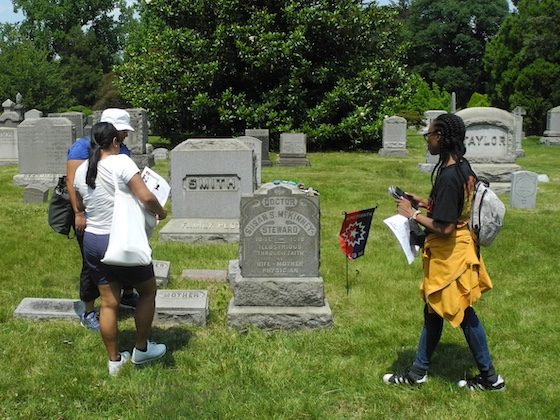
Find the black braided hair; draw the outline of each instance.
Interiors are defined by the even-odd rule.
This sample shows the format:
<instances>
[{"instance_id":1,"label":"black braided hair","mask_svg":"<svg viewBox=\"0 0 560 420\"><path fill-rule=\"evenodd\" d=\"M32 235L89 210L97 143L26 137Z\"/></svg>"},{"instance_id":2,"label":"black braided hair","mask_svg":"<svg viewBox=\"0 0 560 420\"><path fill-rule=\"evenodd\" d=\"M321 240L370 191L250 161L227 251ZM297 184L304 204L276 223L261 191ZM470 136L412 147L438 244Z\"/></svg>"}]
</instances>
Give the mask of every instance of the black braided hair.
<instances>
[{"instance_id":1,"label":"black braided hair","mask_svg":"<svg viewBox=\"0 0 560 420\"><path fill-rule=\"evenodd\" d=\"M440 150L438 162L434 168L431 175L432 186L450 157L452 157L456 162L455 168L459 177L463 180L463 184L467 187L468 179L460 168L466 152L466 147L464 143L466 130L465 124L461 117L450 113L446 113L440 115L433 120L434 131L439 134L440 142L439 141ZM464 197L461 196L459 208L461 214L464 206ZM473 172L472 171L469 164L469 172Z\"/></svg>"},{"instance_id":2,"label":"black braided hair","mask_svg":"<svg viewBox=\"0 0 560 420\"><path fill-rule=\"evenodd\" d=\"M99 122L92 127L91 134L90 150L88 168L86 175L86 183L90 188L95 189L96 186L95 181L97 176L98 164L101 154L101 150L107 149L112 145L113 139L117 137L117 130L111 123L105 122Z\"/></svg>"}]
</instances>

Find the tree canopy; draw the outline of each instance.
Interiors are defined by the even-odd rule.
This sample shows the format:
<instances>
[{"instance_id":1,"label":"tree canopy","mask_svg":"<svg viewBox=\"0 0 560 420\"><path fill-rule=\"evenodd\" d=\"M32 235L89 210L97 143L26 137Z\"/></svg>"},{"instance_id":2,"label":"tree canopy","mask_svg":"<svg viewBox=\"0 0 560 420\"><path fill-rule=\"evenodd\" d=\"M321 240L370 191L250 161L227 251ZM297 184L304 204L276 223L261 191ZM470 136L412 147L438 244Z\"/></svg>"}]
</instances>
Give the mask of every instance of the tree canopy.
<instances>
[{"instance_id":1,"label":"tree canopy","mask_svg":"<svg viewBox=\"0 0 560 420\"><path fill-rule=\"evenodd\" d=\"M130 37L125 53L125 62L117 68L120 92L133 104L149 108L153 126L157 131L174 137L177 141L193 135L229 135L241 133L244 128L265 127L277 132L303 129L313 141L312 147L349 149L367 147L377 138L384 114L390 112L399 98L407 93L407 73L403 64L404 49L395 41L397 26L390 10L373 5L365 6L355 0L198 0L153 0L143 3L140 24Z\"/></svg>"},{"instance_id":2,"label":"tree canopy","mask_svg":"<svg viewBox=\"0 0 560 420\"><path fill-rule=\"evenodd\" d=\"M435 83L449 92L456 91L458 104L464 107L474 91L485 92L486 77L482 64L482 59L486 44L498 31L501 23L509 11L507 0L412 0L406 21L405 38L411 43L407 61L412 71L418 72L428 83Z\"/></svg>"},{"instance_id":3,"label":"tree canopy","mask_svg":"<svg viewBox=\"0 0 560 420\"><path fill-rule=\"evenodd\" d=\"M507 109L512 109L517 106L523 106L527 111L525 126L528 133L542 134L546 121L547 110L560 104L560 23L560 5L558 0L519 0L517 4L518 10L504 21L497 36L488 44L484 59L486 68L490 74L489 94L494 105Z\"/></svg>"}]
</instances>

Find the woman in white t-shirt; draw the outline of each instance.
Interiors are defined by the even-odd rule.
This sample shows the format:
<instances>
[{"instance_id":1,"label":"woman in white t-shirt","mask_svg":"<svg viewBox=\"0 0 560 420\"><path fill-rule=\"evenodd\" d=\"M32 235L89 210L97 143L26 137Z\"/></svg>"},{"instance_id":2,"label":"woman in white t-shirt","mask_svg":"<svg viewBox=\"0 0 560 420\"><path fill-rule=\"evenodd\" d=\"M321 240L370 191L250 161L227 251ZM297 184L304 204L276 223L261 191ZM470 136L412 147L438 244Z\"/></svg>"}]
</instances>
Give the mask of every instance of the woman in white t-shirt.
<instances>
[{"instance_id":1,"label":"woman in white t-shirt","mask_svg":"<svg viewBox=\"0 0 560 420\"><path fill-rule=\"evenodd\" d=\"M86 226L84 234L84 253L85 259L91 270L91 276L98 285L101 297L100 318L100 331L109 356L108 366L110 375L116 375L120 368L131 358L133 364L141 364L162 357L166 351L166 346L148 341L151 330L155 307L156 284L153 265L133 267L122 267L105 265L101 261L107 248L113 215L114 192L113 173L118 181L118 188L125 192L133 194L145 208L159 219L164 219L167 214L154 195L147 188L134 161L126 155L119 154L121 142L116 129L111 123L96 123L92 128L90 159L82 163L76 171L74 183L78 198L78 209L86 214ZM136 288L140 297L135 311L136 335L135 346L131 356L129 352L118 352L118 316L120 293L123 286Z\"/></svg>"}]
</instances>

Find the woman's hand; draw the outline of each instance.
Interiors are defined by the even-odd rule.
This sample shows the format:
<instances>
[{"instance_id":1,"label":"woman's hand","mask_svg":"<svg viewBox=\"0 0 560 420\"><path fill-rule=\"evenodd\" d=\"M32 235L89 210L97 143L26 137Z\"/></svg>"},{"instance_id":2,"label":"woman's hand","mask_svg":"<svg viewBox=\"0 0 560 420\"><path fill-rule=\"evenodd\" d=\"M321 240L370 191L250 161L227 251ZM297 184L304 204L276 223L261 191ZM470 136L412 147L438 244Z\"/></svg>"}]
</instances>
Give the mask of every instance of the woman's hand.
<instances>
[{"instance_id":1,"label":"woman's hand","mask_svg":"<svg viewBox=\"0 0 560 420\"><path fill-rule=\"evenodd\" d=\"M426 200L419 196L411 193L405 192L406 198L411 202L412 206L417 208L421 207L423 208L427 208L427 200Z\"/></svg>"},{"instance_id":2,"label":"woman's hand","mask_svg":"<svg viewBox=\"0 0 560 420\"><path fill-rule=\"evenodd\" d=\"M397 210L400 215L404 216L409 219L410 218L415 214L416 210L412 205L411 201L405 198L400 198L395 200L395 201L397 205Z\"/></svg>"},{"instance_id":3,"label":"woman's hand","mask_svg":"<svg viewBox=\"0 0 560 420\"><path fill-rule=\"evenodd\" d=\"M75 222L74 220L75 232L79 235L83 235L86 225L86 219L84 211L75 213Z\"/></svg>"}]
</instances>

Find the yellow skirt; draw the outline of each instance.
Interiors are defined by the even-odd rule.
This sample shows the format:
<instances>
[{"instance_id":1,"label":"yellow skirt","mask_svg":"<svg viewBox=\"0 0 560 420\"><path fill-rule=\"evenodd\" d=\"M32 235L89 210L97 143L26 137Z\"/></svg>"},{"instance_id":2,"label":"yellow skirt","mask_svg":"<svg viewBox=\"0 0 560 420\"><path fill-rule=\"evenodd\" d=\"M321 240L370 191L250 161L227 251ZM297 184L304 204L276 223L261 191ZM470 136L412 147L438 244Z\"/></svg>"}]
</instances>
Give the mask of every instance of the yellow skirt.
<instances>
[{"instance_id":1,"label":"yellow skirt","mask_svg":"<svg viewBox=\"0 0 560 420\"><path fill-rule=\"evenodd\" d=\"M422 295L430 310L437 313L443 318L448 320L454 327L458 327L462 322L465 310L480 298L482 294L493 287L489 276L482 258L477 256L475 243L467 227L462 227L449 236L429 234L426 239L423 250L423 259L424 277L420 287Z\"/></svg>"}]
</instances>

